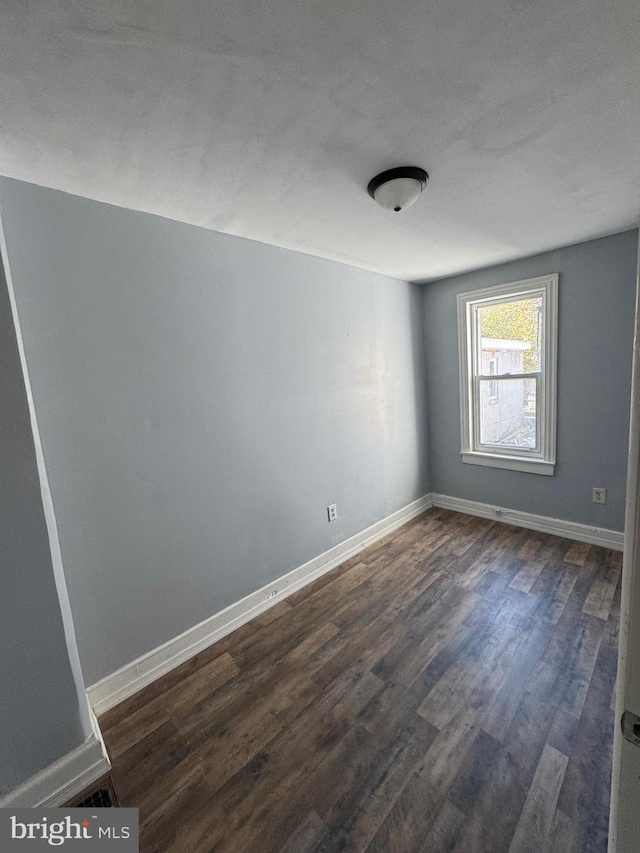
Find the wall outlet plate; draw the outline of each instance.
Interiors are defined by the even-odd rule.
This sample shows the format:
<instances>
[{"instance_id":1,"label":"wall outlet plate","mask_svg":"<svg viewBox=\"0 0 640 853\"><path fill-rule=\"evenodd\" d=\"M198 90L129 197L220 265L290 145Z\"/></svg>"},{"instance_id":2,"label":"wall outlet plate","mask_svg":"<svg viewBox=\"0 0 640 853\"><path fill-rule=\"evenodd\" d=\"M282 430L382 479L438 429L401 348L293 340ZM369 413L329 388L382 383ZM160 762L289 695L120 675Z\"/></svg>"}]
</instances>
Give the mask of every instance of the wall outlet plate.
<instances>
[{"instance_id":1,"label":"wall outlet plate","mask_svg":"<svg viewBox=\"0 0 640 853\"><path fill-rule=\"evenodd\" d=\"M592 499L594 503L605 504L606 502L606 488L593 488L592 493Z\"/></svg>"},{"instance_id":2,"label":"wall outlet plate","mask_svg":"<svg viewBox=\"0 0 640 853\"><path fill-rule=\"evenodd\" d=\"M337 507L335 503L331 505L327 506L327 510L328 522L336 521L337 517Z\"/></svg>"}]
</instances>

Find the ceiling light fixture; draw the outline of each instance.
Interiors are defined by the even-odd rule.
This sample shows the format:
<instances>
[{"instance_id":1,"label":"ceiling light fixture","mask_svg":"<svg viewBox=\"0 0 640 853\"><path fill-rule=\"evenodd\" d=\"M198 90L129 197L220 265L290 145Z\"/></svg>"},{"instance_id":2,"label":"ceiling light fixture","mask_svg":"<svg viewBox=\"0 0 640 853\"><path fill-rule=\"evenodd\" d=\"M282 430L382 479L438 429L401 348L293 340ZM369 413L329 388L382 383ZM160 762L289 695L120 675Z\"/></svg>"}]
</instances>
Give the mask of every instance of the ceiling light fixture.
<instances>
[{"instance_id":1,"label":"ceiling light fixture","mask_svg":"<svg viewBox=\"0 0 640 853\"><path fill-rule=\"evenodd\" d=\"M368 193L381 207L398 212L413 205L428 182L428 174L424 169L412 166L405 166L388 170L374 177L368 184Z\"/></svg>"}]
</instances>

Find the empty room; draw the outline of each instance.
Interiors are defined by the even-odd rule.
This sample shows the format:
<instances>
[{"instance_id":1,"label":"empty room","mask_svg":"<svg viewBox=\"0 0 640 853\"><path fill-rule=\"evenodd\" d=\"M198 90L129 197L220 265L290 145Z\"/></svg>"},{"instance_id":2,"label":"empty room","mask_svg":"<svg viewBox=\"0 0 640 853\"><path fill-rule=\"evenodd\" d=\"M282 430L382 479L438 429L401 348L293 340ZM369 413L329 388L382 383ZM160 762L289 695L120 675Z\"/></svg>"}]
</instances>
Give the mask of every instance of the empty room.
<instances>
[{"instance_id":1,"label":"empty room","mask_svg":"<svg viewBox=\"0 0 640 853\"><path fill-rule=\"evenodd\" d=\"M640 207L640 20L635 3L519 0L271 3L36 0L0 4L0 436L0 848L95 843L152 853L635 853L640 843L640 357L636 312Z\"/></svg>"}]
</instances>

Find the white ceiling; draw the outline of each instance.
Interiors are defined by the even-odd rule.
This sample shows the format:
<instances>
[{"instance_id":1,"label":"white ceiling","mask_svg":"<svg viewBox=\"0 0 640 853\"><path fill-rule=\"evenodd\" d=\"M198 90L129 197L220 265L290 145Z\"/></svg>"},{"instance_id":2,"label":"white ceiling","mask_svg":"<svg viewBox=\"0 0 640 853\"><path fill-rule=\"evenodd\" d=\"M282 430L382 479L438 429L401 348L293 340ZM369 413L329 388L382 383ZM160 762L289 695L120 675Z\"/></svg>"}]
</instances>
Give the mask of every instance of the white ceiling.
<instances>
[{"instance_id":1,"label":"white ceiling","mask_svg":"<svg viewBox=\"0 0 640 853\"><path fill-rule=\"evenodd\" d=\"M0 7L0 172L14 177L413 280L431 279L634 227L639 219L640 103L640 8L634 0L228 0L2 0ZM413 208L398 215L382 210L366 195L367 182L379 171L405 163L427 168L430 184Z\"/></svg>"}]
</instances>

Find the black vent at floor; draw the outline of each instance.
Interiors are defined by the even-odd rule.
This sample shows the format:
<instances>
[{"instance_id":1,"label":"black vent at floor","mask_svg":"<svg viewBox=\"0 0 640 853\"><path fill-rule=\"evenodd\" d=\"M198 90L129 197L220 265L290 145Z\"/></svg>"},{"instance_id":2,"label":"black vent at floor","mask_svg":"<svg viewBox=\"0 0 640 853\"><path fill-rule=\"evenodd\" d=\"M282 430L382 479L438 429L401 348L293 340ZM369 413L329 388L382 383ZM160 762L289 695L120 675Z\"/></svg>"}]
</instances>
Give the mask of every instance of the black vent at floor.
<instances>
[{"instance_id":1,"label":"black vent at floor","mask_svg":"<svg viewBox=\"0 0 640 853\"><path fill-rule=\"evenodd\" d=\"M105 777L97 783L95 787L86 790L81 793L78 798L67 804L67 807L80 808L106 808L119 807L119 803L111 777Z\"/></svg>"},{"instance_id":2,"label":"black vent at floor","mask_svg":"<svg viewBox=\"0 0 640 853\"><path fill-rule=\"evenodd\" d=\"M82 801L77 803L75 807L82 808L96 807L98 808L113 807L110 791L105 787L94 792Z\"/></svg>"}]
</instances>

